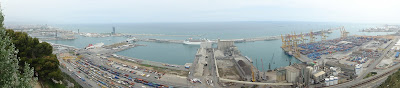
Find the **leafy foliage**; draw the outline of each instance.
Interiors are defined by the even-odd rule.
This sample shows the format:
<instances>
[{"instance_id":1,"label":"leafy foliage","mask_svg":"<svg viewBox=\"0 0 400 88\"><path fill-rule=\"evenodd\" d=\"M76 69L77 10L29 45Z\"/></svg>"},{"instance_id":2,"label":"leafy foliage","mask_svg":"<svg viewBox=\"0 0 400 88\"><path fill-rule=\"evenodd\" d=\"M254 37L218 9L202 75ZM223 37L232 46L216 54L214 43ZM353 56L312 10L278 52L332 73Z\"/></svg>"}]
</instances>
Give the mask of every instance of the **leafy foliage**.
<instances>
[{"instance_id":1,"label":"leafy foliage","mask_svg":"<svg viewBox=\"0 0 400 88\"><path fill-rule=\"evenodd\" d=\"M12 30L5 30L3 23L4 17L0 9L0 70L1 68L0 75L0 88L31 88L37 78L33 77L35 71L39 75L39 79L47 80L52 79L60 80L64 77L61 75L61 71L58 67L59 63L56 57L52 52L52 46L45 42L40 43L38 39L30 37L26 33L20 32L15 32Z\"/></svg>"},{"instance_id":2,"label":"leafy foliage","mask_svg":"<svg viewBox=\"0 0 400 88\"><path fill-rule=\"evenodd\" d=\"M5 29L3 25L4 17L1 10L0 11L0 70L1 68L0 75L0 87L3 88L32 88L32 82L35 82L36 78L33 78L33 68L29 68L29 64L25 63L22 68L23 68L22 73L19 70L20 66L19 65L19 60L20 60L17 56L18 50L16 50L14 45L11 40L11 39L6 33Z\"/></svg>"},{"instance_id":3,"label":"leafy foliage","mask_svg":"<svg viewBox=\"0 0 400 88\"><path fill-rule=\"evenodd\" d=\"M379 88L400 88L400 71L398 71L393 74L389 76L388 77L385 82L380 85Z\"/></svg>"},{"instance_id":4,"label":"leafy foliage","mask_svg":"<svg viewBox=\"0 0 400 88\"><path fill-rule=\"evenodd\" d=\"M57 59L56 55L52 54L52 50L53 50L52 46L46 42L41 42L41 44L37 38L35 38L29 37L27 33L21 32L15 32L12 30L7 30L8 35L12 38L13 43L17 46L16 47L19 51L18 56L21 57L21 62L26 62L32 65L30 66L35 68L35 72L37 73L40 80L51 80L49 79L62 80L61 71L58 67L59 65L59 61ZM22 65L24 64L19 64Z\"/></svg>"},{"instance_id":5,"label":"leafy foliage","mask_svg":"<svg viewBox=\"0 0 400 88\"><path fill-rule=\"evenodd\" d=\"M0 75L0 87L3 88L32 88L33 81L37 79L35 78L33 78L33 68L31 68L30 69L29 64L26 63L24 64L22 74L18 69L21 67L17 64L19 63L19 59L16 54L19 52L16 49L15 51L15 47L12 43L11 40L6 34L3 27L1 27L0 30L0 70L1 68ZM1 26L4 24L0 24ZM1 22L3 21L2 19Z\"/></svg>"}]
</instances>

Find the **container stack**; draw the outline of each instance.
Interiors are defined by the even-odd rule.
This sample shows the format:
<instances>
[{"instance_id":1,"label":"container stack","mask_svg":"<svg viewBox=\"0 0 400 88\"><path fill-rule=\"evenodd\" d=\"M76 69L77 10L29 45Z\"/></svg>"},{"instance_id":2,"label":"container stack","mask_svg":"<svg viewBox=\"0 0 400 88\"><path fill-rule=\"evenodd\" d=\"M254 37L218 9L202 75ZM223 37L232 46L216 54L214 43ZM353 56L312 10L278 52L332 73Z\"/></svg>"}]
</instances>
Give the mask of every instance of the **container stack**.
<instances>
[{"instance_id":1,"label":"container stack","mask_svg":"<svg viewBox=\"0 0 400 88\"><path fill-rule=\"evenodd\" d=\"M314 60L322 58L321 57L321 55L325 55L335 53L341 51L348 51L353 48L357 46L360 46L369 41L373 40L373 38L358 37L350 36L352 37L341 38L330 40L325 41L321 42L312 43L304 44L299 44L298 47L302 48L300 51L301 54L305 55L309 58ZM368 56L372 56L372 54L367 54L367 53L364 55ZM400 44L399 45L400 47Z\"/></svg>"}]
</instances>

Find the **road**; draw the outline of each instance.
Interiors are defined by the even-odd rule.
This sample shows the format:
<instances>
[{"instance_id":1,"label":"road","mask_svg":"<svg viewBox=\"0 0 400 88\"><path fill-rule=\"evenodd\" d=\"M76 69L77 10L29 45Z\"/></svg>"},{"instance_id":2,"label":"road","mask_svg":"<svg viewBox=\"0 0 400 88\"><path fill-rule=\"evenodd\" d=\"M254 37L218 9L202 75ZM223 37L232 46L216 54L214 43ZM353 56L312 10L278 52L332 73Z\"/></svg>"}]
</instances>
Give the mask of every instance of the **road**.
<instances>
[{"instance_id":1,"label":"road","mask_svg":"<svg viewBox=\"0 0 400 88\"><path fill-rule=\"evenodd\" d=\"M217 84L218 80L215 73L214 57L212 49L207 49L199 48L199 53L197 53L201 55L201 57L195 57L195 59L193 63L191 68L189 68L190 73L188 77L190 79L196 78L201 80L203 82L201 83L193 83L195 87L204 88L220 88L219 84L218 83ZM200 69L204 69L203 72L202 76L194 76L194 75L196 68L197 64L199 63L199 59L205 59L207 63L207 66L205 66L202 68L197 68ZM200 51L204 51L205 52L200 52ZM207 83L207 81L209 82L211 83Z\"/></svg>"},{"instance_id":2,"label":"road","mask_svg":"<svg viewBox=\"0 0 400 88\"><path fill-rule=\"evenodd\" d=\"M211 74L211 78L209 79L213 80L214 84L214 87L217 88L221 88L219 84L217 83L219 83L219 79L217 78L219 78L217 74L217 69L215 63L216 63L215 59L216 59L214 56L214 49L210 50L207 50L207 55L209 55L208 64L209 62L208 66L209 65L211 69L210 70Z\"/></svg>"}]
</instances>

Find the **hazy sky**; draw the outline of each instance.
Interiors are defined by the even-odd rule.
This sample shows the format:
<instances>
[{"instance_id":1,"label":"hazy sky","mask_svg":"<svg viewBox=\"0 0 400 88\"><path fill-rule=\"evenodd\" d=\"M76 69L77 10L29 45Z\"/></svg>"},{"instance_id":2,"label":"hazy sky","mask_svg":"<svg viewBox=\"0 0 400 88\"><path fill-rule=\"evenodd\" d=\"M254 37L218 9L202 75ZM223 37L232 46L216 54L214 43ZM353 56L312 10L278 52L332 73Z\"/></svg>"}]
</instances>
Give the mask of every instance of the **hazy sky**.
<instances>
[{"instance_id":1,"label":"hazy sky","mask_svg":"<svg viewBox=\"0 0 400 88\"><path fill-rule=\"evenodd\" d=\"M357 22L380 23L400 23L400 0L0 0L4 15L5 15L6 23L33 23L64 24L75 23L106 23L159 22L203 22L226 21L305 21L328 22Z\"/></svg>"}]
</instances>

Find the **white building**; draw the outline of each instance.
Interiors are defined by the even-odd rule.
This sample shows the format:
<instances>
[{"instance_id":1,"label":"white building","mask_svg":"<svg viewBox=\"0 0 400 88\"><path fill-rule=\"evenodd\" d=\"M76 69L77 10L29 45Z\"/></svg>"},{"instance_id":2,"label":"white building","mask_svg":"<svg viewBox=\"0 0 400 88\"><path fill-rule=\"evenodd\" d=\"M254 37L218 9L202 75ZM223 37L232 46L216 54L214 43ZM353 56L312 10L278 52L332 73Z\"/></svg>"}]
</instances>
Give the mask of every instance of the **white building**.
<instances>
[{"instance_id":1,"label":"white building","mask_svg":"<svg viewBox=\"0 0 400 88\"><path fill-rule=\"evenodd\" d=\"M358 64L356 65L355 66L355 73L356 75L360 75L362 71L362 67L363 69L362 64Z\"/></svg>"}]
</instances>

